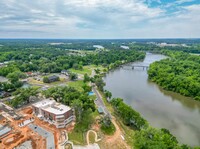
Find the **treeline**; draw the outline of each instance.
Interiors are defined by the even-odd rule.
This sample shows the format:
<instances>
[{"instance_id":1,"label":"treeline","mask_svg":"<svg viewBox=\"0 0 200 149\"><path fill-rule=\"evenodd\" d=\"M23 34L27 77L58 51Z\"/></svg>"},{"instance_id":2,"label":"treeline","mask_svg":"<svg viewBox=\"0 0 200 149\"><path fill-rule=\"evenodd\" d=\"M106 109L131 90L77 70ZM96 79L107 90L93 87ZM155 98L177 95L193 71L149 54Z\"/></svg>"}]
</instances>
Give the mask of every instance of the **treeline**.
<instances>
[{"instance_id":1,"label":"treeline","mask_svg":"<svg viewBox=\"0 0 200 149\"><path fill-rule=\"evenodd\" d=\"M164 89L176 92L181 94L185 96L189 96L194 98L196 100L200 100L200 56L191 55L183 52L182 52L163 51L164 54L169 56L170 58L165 59L151 64L149 70L148 69L149 79L154 82L155 82L164 88Z\"/></svg>"},{"instance_id":2,"label":"treeline","mask_svg":"<svg viewBox=\"0 0 200 149\"><path fill-rule=\"evenodd\" d=\"M105 67L109 66L112 64L114 65L110 67L113 67L122 63L134 61L142 59L145 57L145 53L132 50L119 50L101 51L97 53L88 54L81 56L83 55L72 55L67 51L53 49L45 50L46 51L40 50L35 50L31 49L33 50L26 50L7 52L0 52L0 61L12 61L6 65L8 66L0 68L0 75L2 76L6 76L10 73L14 71L19 70L23 72L33 71L37 71L47 73L55 73L59 72L64 69L75 68L82 68L82 66L87 65L93 64L100 65L104 65Z\"/></svg>"},{"instance_id":3,"label":"treeline","mask_svg":"<svg viewBox=\"0 0 200 149\"><path fill-rule=\"evenodd\" d=\"M148 126L148 125L147 121L142 118L139 113L134 110L129 106L124 103L123 100L124 99L119 98L115 98L111 100L111 103L117 113L123 121L124 124L130 126L139 130L144 129L142 128L147 128Z\"/></svg>"},{"instance_id":4,"label":"treeline","mask_svg":"<svg viewBox=\"0 0 200 149\"><path fill-rule=\"evenodd\" d=\"M124 103L123 100L124 99L117 98L113 98L111 101L111 103L115 110L116 115L120 117L121 120L122 118L123 123L128 126L135 130L136 132L133 139L134 139L134 148L139 149L185 149L189 149L191 148L186 145L184 145L180 146L176 138L166 129L156 129L151 127L145 119L141 117L141 115L129 106Z\"/></svg>"}]
</instances>

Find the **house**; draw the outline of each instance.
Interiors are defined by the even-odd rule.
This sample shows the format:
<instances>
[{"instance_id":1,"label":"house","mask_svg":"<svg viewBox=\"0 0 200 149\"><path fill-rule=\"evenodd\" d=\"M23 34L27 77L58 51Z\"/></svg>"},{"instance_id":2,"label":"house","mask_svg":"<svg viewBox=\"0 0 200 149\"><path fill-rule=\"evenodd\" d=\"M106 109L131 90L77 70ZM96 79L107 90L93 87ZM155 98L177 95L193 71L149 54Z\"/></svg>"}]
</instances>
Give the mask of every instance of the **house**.
<instances>
[{"instance_id":1,"label":"house","mask_svg":"<svg viewBox=\"0 0 200 149\"><path fill-rule=\"evenodd\" d=\"M34 114L42 120L49 122L49 123L54 125L58 128L63 128L68 124L73 121L75 121L75 117L74 110L67 106L56 102L54 100L46 99L32 105Z\"/></svg>"},{"instance_id":2,"label":"house","mask_svg":"<svg viewBox=\"0 0 200 149\"><path fill-rule=\"evenodd\" d=\"M33 73L31 72L26 72L27 77L31 77Z\"/></svg>"},{"instance_id":3,"label":"house","mask_svg":"<svg viewBox=\"0 0 200 149\"><path fill-rule=\"evenodd\" d=\"M67 76L69 76L69 74L67 70L63 70L62 69L61 74L63 74Z\"/></svg>"},{"instance_id":4,"label":"house","mask_svg":"<svg viewBox=\"0 0 200 149\"><path fill-rule=\"evenodd\" d=\"M50 83L53 82L59 81L59 77L55 75L51 76L49 76L48 79Z\"/></svg>"}]
</instances>

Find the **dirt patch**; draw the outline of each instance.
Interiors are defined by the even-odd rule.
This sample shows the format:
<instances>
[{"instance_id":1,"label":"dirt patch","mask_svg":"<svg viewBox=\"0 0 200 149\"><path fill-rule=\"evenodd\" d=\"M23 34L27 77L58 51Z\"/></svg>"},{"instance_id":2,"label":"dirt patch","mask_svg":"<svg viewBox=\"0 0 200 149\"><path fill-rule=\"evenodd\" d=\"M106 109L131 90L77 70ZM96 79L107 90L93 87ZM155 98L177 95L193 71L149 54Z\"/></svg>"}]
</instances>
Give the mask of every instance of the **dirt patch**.
<instances>
[{"instance_id":1,"label":"dirt patch","mask_svg":"<svg viewBox=\"0 0 200 149\"><path fill-rule=\"evenodd\" d=\"M116 129L116 133L115 131L114 135L110 136L105 136L102 141L101 140L99 144L101 148L108 149L112 148L115 149L131 149L131 147L127 144L123 138L123 132L120 128L116 122L116 121L113 117L112 122L114 125Z\"/></svg>"}]
</instances>

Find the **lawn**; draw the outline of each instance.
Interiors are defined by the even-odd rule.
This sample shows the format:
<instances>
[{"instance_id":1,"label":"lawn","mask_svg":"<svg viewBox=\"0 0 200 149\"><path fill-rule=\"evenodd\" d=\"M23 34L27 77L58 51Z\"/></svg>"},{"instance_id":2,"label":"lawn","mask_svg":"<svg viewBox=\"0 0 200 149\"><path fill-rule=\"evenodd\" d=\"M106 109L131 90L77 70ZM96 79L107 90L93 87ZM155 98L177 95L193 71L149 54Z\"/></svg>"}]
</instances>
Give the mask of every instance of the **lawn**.
<instances>
[{"instance_id":1,"label":"lawn","mask_svg":"<svg viewBox=\"0 0 200 149\"><path fill-rule=\"evenodd\" d=\"M95 100L96 99L96 95L93 95L89 96L90 99Z\"/></svg>"},{"instance_id":2,"label":"lawn","mask_svg":"<svg viewBox=\"0 0 200 149\"><path fill-rule=\"evenodd\" d=\"M81 70L77 70L72 68L68 70L74 73L81 74L83 75L87 73L89 75L91 75L92 71L93 70L98 68L98 69L102 70L103 68L103 67L99 65L100 66L93 65L89 65L87 66L83 66L83 69Z\"/></svg>"},{"instance_id":3,"label":"lawn","mask_svg":"<svg viewBox=\"0 0 200 149\"><path fill-rule=\"evenodd\" d=\"M95 143L95 134L92 132L90 132L89 135L89 141L91 144Z\"/></svg>"},{"instance_id":4,"label":"lawn","mask_svg":"<svg viewBox=\"0 0 200 149\"><path fill-rule=\"evenodd\" d=\"M99 115L97 111L91 113L91 111L86 112L83 116L83 118L81 122L80 123L76 123L74 130L70 133L69 133L68 137L69 135L69 140L73 142L74 144L81 145L86 145L86 141L85 136L86 138L86 133L90 128L91 124L94 123L95 118Z\"/></svg>"},{"instance_id":5,"label":"lawn","mask_svg":"<svg viewBox=\"0 0 200 149\"><path fill-rule=\"evenodd\" d=\"M70 141L71 141L76 145L85 145L84 133L80 132L76 132L74 131L68 134L68 136Z\"/></svg>"},{"instance_id":6,"label":"lawn","mask_svg":"<svg viewBox=\"0 0 200 149\"><path fill-rule=\"evenodd\" d=\"M82 85L83 87L84 83L82 80L77 80L79 81L72 81L67 83L67 84L69 87L73 87L79 91L83 92L81 91L83 91Z\"/></svg>"}]
</instances>

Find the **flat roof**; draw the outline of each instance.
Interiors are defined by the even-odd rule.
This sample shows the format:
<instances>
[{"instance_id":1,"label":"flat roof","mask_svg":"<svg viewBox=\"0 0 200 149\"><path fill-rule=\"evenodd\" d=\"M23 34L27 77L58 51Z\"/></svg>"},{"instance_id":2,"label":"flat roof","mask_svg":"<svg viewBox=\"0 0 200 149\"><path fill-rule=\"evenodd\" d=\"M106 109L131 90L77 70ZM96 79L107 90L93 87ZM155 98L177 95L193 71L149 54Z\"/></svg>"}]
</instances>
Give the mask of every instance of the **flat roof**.
<instances>
[{"instance_id":1,"label":"flat roof","mask_svg":"<svg viewBox=\"0 0 200 149\"><path fill-rule=\"evenodd\" d=\"M33 106L40 108L46 106L50 105L51 104L55 103L55 101L54 100L46 99L44 100L43 100L33 104Z\"/></svg>"},{"instance_id":2,"label":"flat roof","mask_svg":"<svg viewBox=\"0 0 200 149\"><path fill-rule=\"evenodd\" d=\"M98 107L98 111L99 113L103 113L104 112L102 107Z\"/></svg>"},{"instance_id":3,"label":"flat roof","mask_svg":"<svg viewBox=\"0 0 200 149\"><path fill-rule=\"evenodd\" d=\"M0 128L1 126L0 131L0 136L2 136L6 134L11 131L11 128L6 126L7 127L3 127L1 124Z\"/></svg>"},{"instance_id":4,"label":"flat roof","mask_svg":"<svg viewBox=\"0 0 200 149\"><path fill-rule=\"evenodd\" d=\"M58 103L53 100L46 99L46 100L41 101L34 104L32 105L38 108L40 108L48 112L53 113L57 115L63 114L69 111L70 109L71 111L71 108L65 105Z\"/></svg>"}]
</instances>

